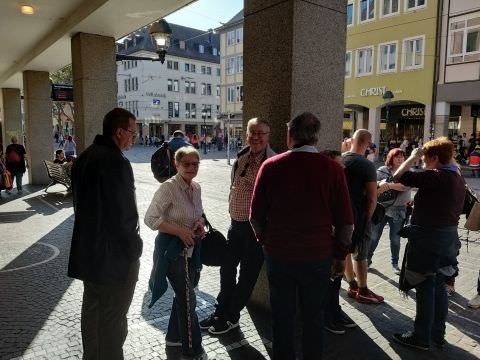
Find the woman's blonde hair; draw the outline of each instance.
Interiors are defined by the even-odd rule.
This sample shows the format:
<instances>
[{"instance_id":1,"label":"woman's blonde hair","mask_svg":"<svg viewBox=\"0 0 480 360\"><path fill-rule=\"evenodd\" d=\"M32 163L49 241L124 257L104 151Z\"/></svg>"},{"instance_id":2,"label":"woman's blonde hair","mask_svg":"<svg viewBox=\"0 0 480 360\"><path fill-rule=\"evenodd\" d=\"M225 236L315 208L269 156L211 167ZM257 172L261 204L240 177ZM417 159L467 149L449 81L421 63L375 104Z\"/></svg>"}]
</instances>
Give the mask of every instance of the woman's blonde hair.
<instances>
[{"instance_id":1,"label":"woman's blonde hair","mask_svg":"<svg viewBox=\"0 0 480 360\"><path fill-rule=\"evenodd\" d=\"M423 148L425 156L430 157L437 156L441 164L444 165L451 163L453 156L454 146L452 142L446 137L440 137L429 141L423 145Z\"/></svg>"},{"instance_id":2,"label":"woman's blonde hair","mask_svg":"<svg viewBox=\"0 0 480 360\"><path fill-rule=\"evenodd\" d=\"M186 146L180 148L176 151L174 156L175 162L181 162L181 161L185 156L193 154L197 157L198 160L200 160L199 152L192 146Z\"/></svg>"}]
</instances>

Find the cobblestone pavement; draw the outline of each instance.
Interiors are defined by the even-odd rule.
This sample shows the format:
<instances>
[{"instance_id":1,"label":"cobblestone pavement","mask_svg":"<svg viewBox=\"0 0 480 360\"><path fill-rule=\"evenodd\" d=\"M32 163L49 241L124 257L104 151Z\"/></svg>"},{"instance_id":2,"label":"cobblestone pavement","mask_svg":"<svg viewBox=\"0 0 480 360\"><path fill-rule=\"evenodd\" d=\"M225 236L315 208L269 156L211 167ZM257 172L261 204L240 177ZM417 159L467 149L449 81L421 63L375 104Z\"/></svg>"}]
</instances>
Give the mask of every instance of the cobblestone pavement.
<instances>
[{"instance_id":1,"label":"cobblestone pavement","mask_svg":"<svg viewBox=\"0 0 480 360\"><path fill-rule=\"evenodd\" d=\"M0 359L81 359L80 311L82 295L82 282L66 277L66 272L73 221L72 198L64 193L44 194L43 188L27 185L23 195L2 193L0 204L0 353ZM373 259L373 268L369 274L369 286L387 299L383 305L362 305L348 298L345 291L346 283L342 284L341 303L346 312L359 324L358 328L348 330L345 335L326 334L325 358L330 359L480 359L480 311L466 308L467 301L475 294L480 252L480 237L478 233L469 234L468 252L466 244L467 232L461 229L462 246L460 257L460 274L456 282L457 293L451 297L447 330L448 345L444 350L432 349L425 353L406 349L392 342L391 334L411 328L415 310L414 296L405 299L397 290L398 277L392 273L389 263L389 247L385 232ZM151 310L146 307L150 297L147 286L152 260L155 233L142 225L141 230L144 246L139 280L129 314L129 334L124 347L126 359L180 359L178 349L165 348L165 336L172 299L171 289ZM239 330L225 336L215 338L204 333L203 342L210 359L269 359L271 354L271 335L269 315L250 307L243 311ZM227 203L230 167L225 158L225 152L211 151L202 162L197 180L201 184L205 211L214 226L226 234L229 223ZM149 161L154 148L135 146L128 154L135 172L138 205L141 220L158 185L151 175ZM199 319L207 316L212 310L219 287L219 269L204 267L197 295ZM466 178L474 189L480 190L480 179Z\"/></svg>"}]
</instances>

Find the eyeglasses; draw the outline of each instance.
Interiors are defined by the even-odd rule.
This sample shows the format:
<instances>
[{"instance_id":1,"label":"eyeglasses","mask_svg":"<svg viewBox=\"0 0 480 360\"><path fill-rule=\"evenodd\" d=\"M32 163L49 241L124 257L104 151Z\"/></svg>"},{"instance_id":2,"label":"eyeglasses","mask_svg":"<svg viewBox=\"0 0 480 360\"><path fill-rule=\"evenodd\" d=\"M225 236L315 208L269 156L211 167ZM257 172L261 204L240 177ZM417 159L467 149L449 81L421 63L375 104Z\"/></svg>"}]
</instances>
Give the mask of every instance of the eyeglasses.
<instances>
[{"instance_id":1,"label":"eyeglasses","mask_svg":"<svg viewBox=\"0 0 480 360\"><path fill-rule=\"evenodd\" d=\"M248 132L248 135L252 137L256 136L261 137L266 135L270 133L268 132L257 132L251 131L253 132Z\"/></svg>"},{"instance_id":2,"label":"eyeglasses","mask_svg":"<svg viewBox=\"0 0 480 360\"><path fill-rule=\"evenodd\" d=\"M200 166L199 165L199 161L195 162L181 162L182 165L187 168L191 166L196 167Z\"/></svg>"},{"instance_id":3,"label":"eyeglasses","mask_svg":"<svg viewBox=\"0 0 480 360\"><path fill-rule=\"evenodd\" d=\"M137 137L138 135L136 131L128 129L129 128L122 128L122 129L131 133L133 137Z\"/></svg>"}]
</instances>

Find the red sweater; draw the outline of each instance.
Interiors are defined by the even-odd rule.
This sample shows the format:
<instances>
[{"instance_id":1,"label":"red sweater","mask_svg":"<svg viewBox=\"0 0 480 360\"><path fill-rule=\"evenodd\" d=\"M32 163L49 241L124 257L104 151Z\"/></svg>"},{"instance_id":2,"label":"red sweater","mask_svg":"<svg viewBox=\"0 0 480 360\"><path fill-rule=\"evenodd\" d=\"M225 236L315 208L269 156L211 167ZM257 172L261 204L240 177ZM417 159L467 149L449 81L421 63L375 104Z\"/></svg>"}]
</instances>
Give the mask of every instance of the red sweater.
<instances>
[{"instance_id":1,"label":"red sweater","mask_svg":"<svg viewBox=\"0 0 480 360\"><path fill-rule=\"evenodd\" d=\"M332 237L332 226L337 227L353 224L353 218L348 190L343 169L334 161L319 153L299 152L287 152L268 159L262 165L257 176L250 211L250 217L261 225L263 231L258 240L269 254L282 260L293 261L311 261L320 260L333 255L337 258L343 260L348 252L348 246L343 246Z\"/></svg>"}]
</instances>

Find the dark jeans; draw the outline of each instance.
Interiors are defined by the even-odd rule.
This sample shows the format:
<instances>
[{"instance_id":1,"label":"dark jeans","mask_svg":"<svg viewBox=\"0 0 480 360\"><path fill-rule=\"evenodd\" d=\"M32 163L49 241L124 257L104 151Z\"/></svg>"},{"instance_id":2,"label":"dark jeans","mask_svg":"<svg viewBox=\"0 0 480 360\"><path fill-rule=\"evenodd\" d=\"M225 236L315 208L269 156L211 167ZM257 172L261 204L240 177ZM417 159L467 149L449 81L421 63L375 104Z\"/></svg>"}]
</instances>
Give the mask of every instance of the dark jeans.
<instances>
[{"instance_id":1,"label":"dark jeans","mask_svg":"<svg viewBox=\"0 0 480 360\"><path fill-rule=\"evenodd\" d=\"M424 281L416 287L416 314L414 326L414 335L417 340L425 344L430 344L430 340L439 341L443 340L445 335L445 326L448 310L448 300L445 285L446 277L440 273L435 274L437 275L430 276Z\"/></svg>"},{"instance_id":2,"label":"dark jeans","mask_svg":"<svg viewBox=\"0 0 480 360\"><path fill-rule=\"evenodd\" d=\"M229 246L228 257L220 270L220 291L217 297L217 304L216 315L232 322L237 322L240 317L240 311L246 306L255 285L264 260L262 249L256 238L252 228L248 221L240 222L232 220L228 235ZM240 263L240 269L237 283L237 268Z\"/></svg>"},{"instance_id":3,"label":"dark jeans","mask_svg":"<svg viewBox=\"0 0 480 360\"><path fill-rule=\"evenodd\" d=\"M15 179L17 190L20 191L23 189L22 186L22 180L24 172L16 170L17 171L11 171L12 178L12 182L14 178Z\"/></svg>"},{"instance_id":4,"label":"dark jeans","mask_svg":"<svg viewBox=\"0 0 480 360\"><path fill-rule=\"evenodd\" d=\"M295 317L297 293L299 300L299 306L303 324L302 339L303 360L320 360L323 354L324 308L328 297L331 266L331 258L313 262L285 262L277 260L267 254L265 255L270 291L270 300L272 312L273 340L273 360L292 360L296 359L294 342L295 332Z\"/></svg>"},{"instance_id":5,"label":"dark jeans","mask_svg":"<svg viewBox=\"0 0 480 360\"><path fill-rule=\"evenodd\" d=\"M81 326L83 349L83 359L87 360L123 359L123 346L128 332L127 321L127 313L132 300L138 276L139 261L133 265L127 280L124 284L104 285L88 281L84 281L84 289L81 318Z\"/></svg>"},{"instance_id":6,"label":"dark jeans","mask_svg":"<svg viewBox=\"0 0 480 360\"><path fill-rule=\"evenodd\" d=\"M175 294L168 326L168 330L165 338L170 341L180 341L182 344L182 353L185 355L199 355L203 353L201 334L197 315L195 311L196 305L196 296L194 290L194 284L197 274L192 258L189 258L188 267L189 278L190 282L188 286L189 302L190 310L189 314L191 327L191 347L190 349L188 326L187 297L185 263L183 255L176 260L169 260L169 266L167 272L167 277Z\"/></svg>"},{"instance_id":7,"label":"dark jeans","mask_svg":"<svg viewBox=\"0 0 480 360\"><path fill-rule=\"evenodd\" d=\"M329 291L326 304L325 311L325 320L328 322L336 322L339 320L341 312L341 307L339 303L339 293L341 285L342 277L340 276L333 279L334 280L330 279L329 286Z\"/></svg>"},{"instance_id":8,"label":"dark jeans","mask_svg":"<svg viewBox=\"0 0 480 360\"><path fill-rule=\"evenodd\" d=\"M371 261L375 250L377 247L383 231L386 224L389 223L389 232L391 255L391 265L398 265L399 260L400 244L400 237L397 233L403 228L404 219L395 219L385 215L381 222L376 225L372 225L372 231L371 242L368 255L368 260Z\"/></svg>"}]
</instances>

